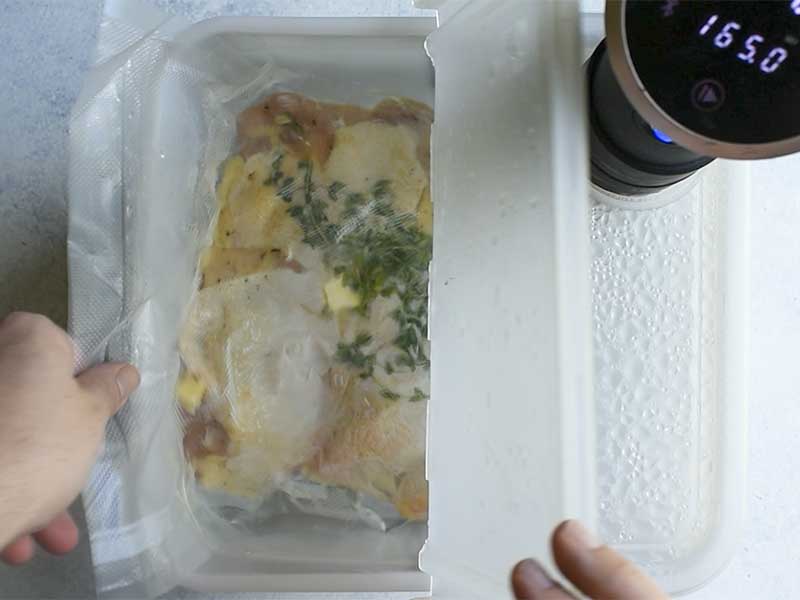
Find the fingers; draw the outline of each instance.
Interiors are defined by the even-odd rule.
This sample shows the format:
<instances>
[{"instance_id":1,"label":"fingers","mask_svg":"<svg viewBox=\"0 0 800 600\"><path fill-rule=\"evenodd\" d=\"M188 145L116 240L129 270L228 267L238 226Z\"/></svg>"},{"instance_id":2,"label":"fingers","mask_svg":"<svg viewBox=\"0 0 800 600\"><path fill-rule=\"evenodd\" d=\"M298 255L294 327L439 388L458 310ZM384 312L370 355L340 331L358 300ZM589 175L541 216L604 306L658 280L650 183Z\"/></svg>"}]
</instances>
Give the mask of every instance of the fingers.
<instances>
[{"instance_id":1,"label":"fingers","mask_svg":"<svg viewBox=\"0 0 800 600\"><path fill-rule=\"evenodd\" d=\"M79 531L72 518L67 512L63 512L44 528L31 535L25 535L18 538L0 552L0 560L12 566L20 566L33 558L35 551L34 538L43 549L52 554L62 555L72 551L78 543Z\"/></svg>"},{"instance_id":2,"label":"fingers","mask_svg":"<svg viewBox=\"0 0 800 600\"><path fill-rule=\"evenodd\" d=\"M513 570L511 578L512 588L516 600L574 600L573 596L564 590L558 583L551 579L545 570L535 561L531 559L526 559L517 564Z\"/></svg>"},{"instance_id":3,"label":"fingers","mask_svg":"<svg viewBox=\"0 0 800 600\"><path fill-rule=\"evenodd\" d=\"M32 331L36 331L41 329L50 330L58 329L56 325L46 316L38 314L17 311L9 314L0 320L0 327L21 333L28 334Z\"/></svg>"},{"instance_id":4,"label":"fingers","mask_svg":"<svg viewBox=\"0 0 800 600\"><path fill-rule=\"evenodd\" d=\"M583 593L595 600L667 600L668 598L652 580L619 554L606 546L600 545L588 531L576 521L565 521L554 531L552 543L553 552L556 563L563 574Z\"/></svg>"},{"instance_id":5,"label":"fingers","mask_svg":"<svg viewBox=\"0 0 800 600\"><path fill-rule=\"evenodd\" d=\"M121 408L128 397L138 386L140 381L138 371L131 365L120 363L106 363L88 369L78 376L77 380L82 389L86 392L92 405L103 415L109 417L114 414Z\"/></svg>"},{"instance_id":6,"label":"fingers","mask_svg":"<svg viewBox=\"0 0 800 600\"><path fill-rule=\"evenodd\" d=\"M72 341L65 331L56 325L48 318L42 315L22 312L13 312L0 321L0 332L3 337L4 345L14 345L18 347L16 352L40 352L44 349L65 369L71 368L74 354L74 346Z\"/></svg>"},{"instance_id":7,"label":"fingers","mask_svg":"<svg viewBox=\"0 0 800 600\"><path fill-rule=\"evenodd\" d=\"M65 511L58 516L49 524L41 530L33 534L34 540L44 549L53 554L60 555L65 554L74 549L78 542L79 538L79 531L71 516Z\"/></svg>"},{"instance_id":8,"label":"fingers","mask_svg":"<svg viewBox=\"0 0 800 600\"><path fill-rule=\"evenodd\" d=\"M30 535L25 535L18 538L4 549L0 553L0 560L12 566L19 566L29 561L34 556L34 545L33 540Z\"/></svg>"}]
</instances>

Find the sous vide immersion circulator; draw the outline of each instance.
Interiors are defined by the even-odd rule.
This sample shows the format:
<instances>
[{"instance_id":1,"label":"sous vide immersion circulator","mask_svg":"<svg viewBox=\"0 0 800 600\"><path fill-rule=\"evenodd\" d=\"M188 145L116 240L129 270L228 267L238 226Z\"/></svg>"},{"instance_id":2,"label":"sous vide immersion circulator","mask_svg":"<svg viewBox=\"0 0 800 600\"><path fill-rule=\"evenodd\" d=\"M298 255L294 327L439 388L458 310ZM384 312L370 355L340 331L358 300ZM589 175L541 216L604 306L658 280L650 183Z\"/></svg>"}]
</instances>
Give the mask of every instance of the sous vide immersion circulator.
<instances>
[{"instance_id":1,"label":"sous vide immersion circulator","mask_svg":"<svg viewBox=\"0 0 800 600\"><path fill-rule=\"evenodd\" d=\"M657 192L683 180L717 157L736 159L761 159L800 151L800 0L714 0L608 0L606 7L606 39L587 62L592 180L595 185L615 194L633 196Z\"/></svg>"}]
</instances>

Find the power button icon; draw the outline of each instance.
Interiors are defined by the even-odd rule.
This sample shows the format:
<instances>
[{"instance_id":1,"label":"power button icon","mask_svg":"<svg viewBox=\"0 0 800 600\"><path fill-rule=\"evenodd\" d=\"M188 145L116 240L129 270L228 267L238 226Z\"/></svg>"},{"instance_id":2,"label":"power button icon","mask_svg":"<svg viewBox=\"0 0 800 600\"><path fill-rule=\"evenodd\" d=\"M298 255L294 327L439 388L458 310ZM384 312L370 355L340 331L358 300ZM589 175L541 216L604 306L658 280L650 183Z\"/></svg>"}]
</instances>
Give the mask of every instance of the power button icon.
<instances>
[{"instance_id":1,"label":"power button icon","mask_svg":"<svg viewBox=\"0 0 800 600\"><path fill-rule=\"evenodd\" d=\"M719 81L712 79L707 79L697 82L693 87L691 93L692 103L697 109L708 112L714 111L721 107L725 100L725 88Z\"/></svg>"}]
</instances>

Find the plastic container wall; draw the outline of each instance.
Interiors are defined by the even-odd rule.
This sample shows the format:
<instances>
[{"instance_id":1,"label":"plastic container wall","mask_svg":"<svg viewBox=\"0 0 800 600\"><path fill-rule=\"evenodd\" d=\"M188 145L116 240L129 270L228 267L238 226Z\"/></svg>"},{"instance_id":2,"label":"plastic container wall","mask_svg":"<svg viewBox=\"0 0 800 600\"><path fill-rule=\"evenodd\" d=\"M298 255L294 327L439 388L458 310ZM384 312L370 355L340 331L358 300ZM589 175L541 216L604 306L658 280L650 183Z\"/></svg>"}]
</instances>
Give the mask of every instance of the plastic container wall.
<instances>
[{"instance_id":1,"label":"plastic container wall","mask_svg":"<svg viewBox=\"0 0 800 600\"><path fill-rule=\"evenodd\" d=\"M367 104L384 95L403 95L433 102L433 72L422 42L433 27L431 20L217 19L193 26L152 13L147 20L128 1L108 4L120 8L103 31L96 65L73 121L70 230L72 328L81 342L82 365L100 357L135 361L144 374L141 388L112 426L109 444L86 496L99 590L105 597L155 597L176 583L205 592L428 591L430 578L418 568L418 553L426 537L425 524L408 524L388 532L356 530L351 525L283 522L266 537L213 538L186 509L181 476L184 462L173 403L177 373L176 326L192 290L196 254L213 213L217 168L229 153L235 128L235 105L219 112L219 101L250 104L272 81L332 101ZM595 503L591 385L587 165L581 94L577 4L563 1L452 0L439 15L444 26L429 43L437 67L437 117L433 137L433 199L436 215L432 285L433 388L430 417L428 478L432 481L429 542L422 565L437 581L438 598L499 597L506 595L508 570L523 555L547 556L546 535L562 517L579 517L592 526Z\"/></svg>"},{"instance_id":2,"label":"plastic container wall","mask_svg":"<svg viewBox=\"0 0 800 600\"><path fill-rule=\"evenodd\" d=\"M563 517L580 517L592 524L593 507L592 444L594 428L590 384L587 256L588 246L585 130L582 115L577 3L475 0L451 15L430 38L427 46L437 71L436 116L433 132L434 253L431 284L432 398L429 408L428 478L430 482L429 537L421 558L422 568L433 575L435 599L499 598L507 596L509 568L523 556L549 557L548 534Z\"/></svg>"}]
</instances>

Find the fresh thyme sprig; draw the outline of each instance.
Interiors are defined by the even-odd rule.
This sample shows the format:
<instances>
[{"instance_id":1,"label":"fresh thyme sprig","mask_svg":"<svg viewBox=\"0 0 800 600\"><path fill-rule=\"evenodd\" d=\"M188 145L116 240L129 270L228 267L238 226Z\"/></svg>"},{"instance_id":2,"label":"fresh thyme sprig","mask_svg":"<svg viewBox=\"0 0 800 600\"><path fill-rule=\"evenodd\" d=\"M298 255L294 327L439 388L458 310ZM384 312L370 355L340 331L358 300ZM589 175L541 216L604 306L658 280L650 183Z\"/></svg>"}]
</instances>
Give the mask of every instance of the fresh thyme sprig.
<instances>
[{"instance_id":1,"label":"fresh thyme sprig","mask_svg":"<svg viewBox=\"0 0 800 600\"><path fill-rule=\"evenodd\" d=\"M425 350L427 334L427 271L432 252L432 237L420 230L413 215L397 215L392 203L393 195L391 181L383 179L375 183L367 194L356 192L346 193L346 185L337 181L328 186L325 195L330 202L337 202L344 197L340 224L333 224L328 217L326 200L315 187L312 161L305 160L298 163L298 169L303 171L303 185L298 189L292 176L281 179L278 194L291 205L286 209L302 228L305 242L314 247L323 247L323 260L359 298L358 313L366 315L372 302L379 297L398 296L401 305L390 314L400 328L393 343L400 352L383 366L388 375L400 368L414 370L420 367L429 368L430 362ZM364 379L373 375L376 360L375 355L364 352L371 339L359 337L351 344L339 343L336 360L353 366ZM273 162L272 182L282 178L280 155Z\"/></svg>"}]
</instances>

